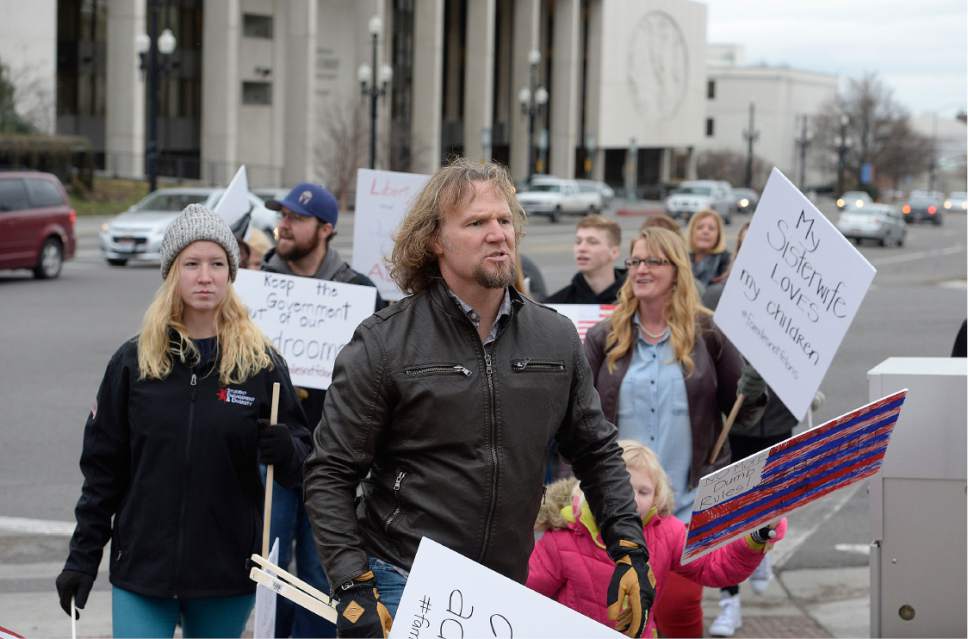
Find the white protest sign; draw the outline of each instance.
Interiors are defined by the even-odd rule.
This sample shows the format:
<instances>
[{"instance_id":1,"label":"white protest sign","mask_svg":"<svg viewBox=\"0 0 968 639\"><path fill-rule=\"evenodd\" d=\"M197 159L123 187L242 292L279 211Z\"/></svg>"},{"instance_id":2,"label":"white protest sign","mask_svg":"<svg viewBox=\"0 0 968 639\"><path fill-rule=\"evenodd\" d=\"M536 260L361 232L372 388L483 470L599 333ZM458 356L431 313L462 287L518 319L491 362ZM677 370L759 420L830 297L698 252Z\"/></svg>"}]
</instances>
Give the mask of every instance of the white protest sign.
<instances>
[{"instance_id":1,"label":"white protest sign","mask_svg":"<svg viewBox=\"0 0 968 639\"><path fill-rule=\"evenodd\" d=\"M352 267L372 280L385 300L400 300L404 295L389 276L386 261L393 250L394 234L416 196L429 180L427 175L365 169L360 169L357 176Z\"/></svg>"},{"instance_id":2,"label":"white protest sign","mask_svg":"<svg viewBox=\"0 0 968 639\"><path fill-rule=\"evenodd\" d=\"M374 312L376 288L259 271L239 270L235 285L236 290L247 307L252 318L287 362L292 382L296 386L325 389L329 386L336 357L344 345L349 342L357 326Z\"/></svg>"},{"instance_id":3,"label":"white protest sign","mask_svg":"<svg viewBox=\"0 0 968 639\"><path fill-rule=\"evenodd\" d=\"M254 610L253 635L254 639L273 639L275 635L277 597L275 591L259 583L256 590L256 599ZM273 540L268 559L273 564L278 563L279 545L278 537Z\"/></svg>"},{"instance_id":4,"label":"white protest sign","mask_svg":"<svg viewBox=\"0 0 968 639\"><path fill-rule=\"evenodd\" d=\"M582 342L584 341L588 330L602 320L610 317L616 306L614 305L578 304L548 304L549 307L572 320Z\"/></svg>"},{"instance_id":5,"label":"white protest sign","mask_svg":"<svg viewBox=\"0 0 968 639\"><path fill-rule=\"evenodd\" d=\"M421 541L389 635L390 639L489 637L505 638L518 637L540 638L597 637L619 638L623 635L528 588L484 567L425 537Z\"/></svg>"},{"instance_id":6,"label":"white protest sign","mask_svg":"<svg viewBox=\"0 0 968 639\"><path fill-rule=\"evenodd\" d=\"M242 165L238 170L223 194L219 199L213 211L222 217L230 227L238 221L244 215L251 211L252 205L249 199L246 167Z\"/></svg>"},{"instance_id":7,"label":"white protest sign","mask_svg":"<svg viewBox=\"0 0 968 639\"><path fill-rule=\"evenodd\" d=\"M802 420L876 273L874 268L782 173L774 168L767 183L740 251L732 267L714 317L715 322L767 382L794 415Z\"/></svg>"}]
</instances>

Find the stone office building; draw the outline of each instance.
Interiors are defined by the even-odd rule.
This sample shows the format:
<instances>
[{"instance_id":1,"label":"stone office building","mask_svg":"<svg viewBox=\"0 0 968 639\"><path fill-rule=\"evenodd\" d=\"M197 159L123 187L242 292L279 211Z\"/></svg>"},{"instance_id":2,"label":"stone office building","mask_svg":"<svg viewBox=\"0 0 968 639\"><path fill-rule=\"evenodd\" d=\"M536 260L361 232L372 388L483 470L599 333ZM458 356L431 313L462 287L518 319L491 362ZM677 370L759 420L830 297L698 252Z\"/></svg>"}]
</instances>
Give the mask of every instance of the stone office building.
<instances>
[{"instance_id":1,"label":"stone office building","mask_svg":"<svg viewBox=\"0 0 968 639\"><path fill-rule=\"evenodd\" d=\"M455 154L506 162L517 180L534 171L566 177L592 176L620 186L633 178L641 186L687 177L694 171L694 149L702 142L705 105L706 5L686 0L38 0L27 7L11 0L0 0L6 14L28 23L32 12L44 12L46 41L56 62L56 130L89 136L98 154L99 167L111 175L142 176L147 99L157 100L161 174L224 184L239 164L247 164L253 185L282 186L307 178L333 182L340 171L368 164L370 98L361 93L360 66L374 66L370 25L377 27L376 68L369 75L381 88L382 66L393 70L384 94L377 98L376 167L427 173ZM158 11L158 31L169 29L177 42L172 53L162 56L161 86L155 96L147 96L138 47L144 43L149 11Z\"/></svg>"}]
</instances>

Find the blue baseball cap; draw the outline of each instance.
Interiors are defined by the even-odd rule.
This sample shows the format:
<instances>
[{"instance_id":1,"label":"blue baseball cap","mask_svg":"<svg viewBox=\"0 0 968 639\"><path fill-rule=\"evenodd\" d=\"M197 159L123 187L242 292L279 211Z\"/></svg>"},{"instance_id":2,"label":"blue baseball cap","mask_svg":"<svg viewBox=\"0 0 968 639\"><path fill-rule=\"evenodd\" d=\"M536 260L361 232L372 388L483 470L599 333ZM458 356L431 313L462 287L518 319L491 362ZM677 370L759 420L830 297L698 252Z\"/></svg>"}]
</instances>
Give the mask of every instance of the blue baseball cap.
<instances>
[{"instance_id":1,"label":"blue baseball cap","mask_svg":"<svg viewBox=\"0 0 968 639\"><path fill-rule=\"evenodd\" d=\"M317 184L305 182L297 184L282 200L269 200L266 204L267 208L278 211L284 208L298 215L305 216L312 216L336 226L338 215L338 203L332 194L325 188Z\"/></svg>"}]
</instances>

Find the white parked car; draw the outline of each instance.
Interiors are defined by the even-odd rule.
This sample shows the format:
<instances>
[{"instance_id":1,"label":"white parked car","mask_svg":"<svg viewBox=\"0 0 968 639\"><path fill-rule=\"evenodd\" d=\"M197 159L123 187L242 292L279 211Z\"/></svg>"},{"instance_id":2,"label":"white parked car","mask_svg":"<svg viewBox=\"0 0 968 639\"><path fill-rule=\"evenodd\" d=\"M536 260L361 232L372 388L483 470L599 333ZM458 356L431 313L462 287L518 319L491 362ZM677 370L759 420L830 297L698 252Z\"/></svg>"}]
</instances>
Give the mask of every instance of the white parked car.
<instances>
[{"instance_id":1,"label":"white parked car","mask_svg":"<svg viewBox=\"0 0 968 639\"><path fill-rule=\"evenodd\" d=\"M732 214L736 205L730 185L726 182L710 180L683 181L676 190L665 199L665 211L673 218L683 218L686 222L697 212L706 209L711 209L717 211L727 225L732 223Z\"/></svg>"},{"instance_id":2,"label":"white parked car","mask_svg":"<svg viewBox=\"0 0 968 639\"><path fill-rule=\"evenodd\" d=\"M130 261L145 262L156 262L160 260L160 246L167 227L187 205L194 203L200 203L211 209L215 207L224 192L222 188L168 188L156 190L124 212L101 227L100 242L102 252L109 265L122 266ZM271 238L277 213L265 208L263 200L250 193L249 200L252 206L250 213L252 225L267 232Z\"/></svg>"},{"instance_id":3,"label":"white parked car","mask_svg":"<svg viewBox=\"0 0 968 639\"><path fill-rule=\"evenodd\" d=\"M589 180L576 180L580 188L580 189L591 188L597 189L602 198L602 208L604 209L609 207L615 196L615 192L609 185L604 182Z\"/></svg>"},{"instance_id":4,"label":"white parked car","mask_svg":"<svg viewBox=\"0 0 968 639\"><path fill-rule=\"evenodd\" d=\"M544 176L533 177L530 184L517 193L517 199L528 215L544 215L549 217L551 222L557 223L562 214L587 214L594 206L596 210L601 210L601 194L582 193L575 180Z\"/></svg>"},{"instance_id":5,"label":"white parked car","mask_svg":"<svg viewBox=\"0 0 968 639\"><path fill-rule=\"evenodd\" d=\"M951 211L964 211L968 210L968 193L964 192L951 192L948 197L944 202L944 209Z\"/></svg>"},{"instance_id":6,"label":"white parked car","mask_svg":"<svg viewBox=\"0 0 968 639\"><path fill-rule=\"evenodd\" d=\"M880 204L869 204L861 207L848 207L841 213L837 223L837 227L843 235L857 244L866 239L876 240L881 246L895 245L903 246L906 236L907 228L902 215L895 206Z\"/></svg>"}]
</instances>

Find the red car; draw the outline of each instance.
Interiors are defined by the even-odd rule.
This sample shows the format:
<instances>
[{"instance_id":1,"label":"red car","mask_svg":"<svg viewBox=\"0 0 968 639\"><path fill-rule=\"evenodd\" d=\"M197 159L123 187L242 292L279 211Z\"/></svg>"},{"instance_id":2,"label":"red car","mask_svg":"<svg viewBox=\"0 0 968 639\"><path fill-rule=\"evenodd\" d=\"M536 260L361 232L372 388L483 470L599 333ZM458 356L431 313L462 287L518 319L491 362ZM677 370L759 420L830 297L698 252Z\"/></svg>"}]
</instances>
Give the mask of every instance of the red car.
<instances>
[{"instance_id":1,"label":"red car","mask_svg":"<svg viewBox=\"0 0 968 639\"><path fill-rule=\"evenodd\" d=\"M0 269L31 269L38 279L56 278L60 274L64 260L73 258L76 250L76 237L75 233L76 213L71 207L64 189L58 178L51 174L28 171L0 171Z\"/></svg>"}]
</instances>

